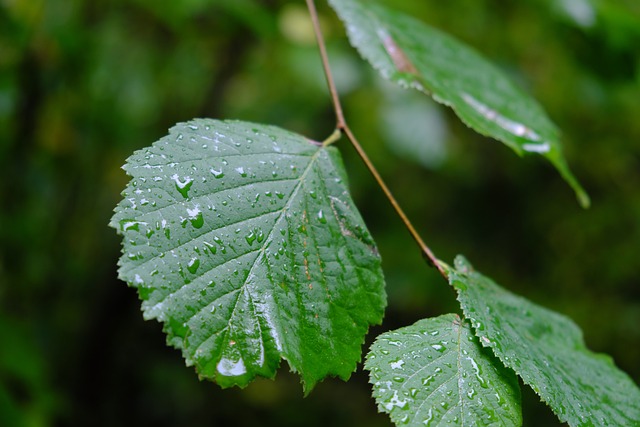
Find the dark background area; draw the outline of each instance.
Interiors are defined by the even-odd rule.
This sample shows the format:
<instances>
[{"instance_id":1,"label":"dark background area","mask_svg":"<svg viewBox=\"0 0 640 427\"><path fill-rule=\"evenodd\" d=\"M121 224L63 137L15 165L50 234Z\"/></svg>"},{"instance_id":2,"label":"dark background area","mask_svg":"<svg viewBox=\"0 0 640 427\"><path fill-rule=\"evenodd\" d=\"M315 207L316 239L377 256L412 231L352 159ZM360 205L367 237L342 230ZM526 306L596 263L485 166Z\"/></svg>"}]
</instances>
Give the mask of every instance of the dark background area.
<instances>
[{"instance_id":1,"label":"dark background area","mask_svg":"<svg viewBox=\"0 0 640 427\"><path fill-rule=\"evenodd\" d=\"M222 390L214 383L200 382L176 350L166 347L160 323L143 321L135 292L117 279L118 235L106 225L128 179L120 167L131 153L162 137L173 123L197 117L231 118L274 124L320 140L332 133L334 121L304 1L188 0L169 2L146 0L0 0L0 287L0 426L103 426L120 425L191 426L390 426L387 415L377 414L365 373L360 368L347 383L328 378L305 399L297 377L289 373L284 363L275 381L259 380L244 390ZM457 253L464 253L478 269L505 287L573 318L582 327L589 348L612 355L617 365L638 383L640 374L640 4L636 1L545 0L508 1L455 1L387 1L474 46L539 101L562 130L568 161L593 198L591 210L581 210L568 186L546 162L534 156L520 159L503 145L473 133L446 110L421 95L403 91L381 81L348 44L341 24L323 2L318 2L332 64L350 124L412 220L439 257L450 262ZM379 333L457 309L453 293L442 279L425 265L406 231L345 140L340 143L357 203L378 244L386 276L389 303L384 324L371 330L368 343ZM559 426L550 411L524 386L524 417L526 426Z\"/></svg>"}]
</instances>

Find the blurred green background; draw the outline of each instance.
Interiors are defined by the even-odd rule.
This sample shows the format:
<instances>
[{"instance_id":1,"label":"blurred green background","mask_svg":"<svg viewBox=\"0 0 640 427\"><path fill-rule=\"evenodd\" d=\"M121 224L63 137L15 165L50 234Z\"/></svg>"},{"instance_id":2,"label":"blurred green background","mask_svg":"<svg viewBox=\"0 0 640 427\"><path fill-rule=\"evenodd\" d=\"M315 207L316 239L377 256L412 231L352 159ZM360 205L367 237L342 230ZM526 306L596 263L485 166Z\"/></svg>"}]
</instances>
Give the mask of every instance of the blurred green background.
<instances>
[{"instance_id":1,"label":"blurred green background","mask_svg":"<svg viewBox=\"0 0 640 427\"><path fill-rule=\"evenodd\" d=\"M298 381L283 364L276 381L259 380L244 390L222 390L213 383L199 382L193 370L185 367L178 351L165 346L160 324L142 320L136 293L117 279L118 235L106 225L128 179L120 168L129 154L161 137L173 123L197 117L233 118L275 124L321 140L333 131L333 115L303 0L189 0L166 2L147 0L0 0L0 243L0 426L105 426L118 425L193 426L390 426L387 415L377 414L365 373L360 369L348 383L328 378L305 399ZM556 172L539 157L518 158L506 148L467 129L453 114L420 95L404 91L381 81L348 45L342 26L323 1L318 3L331 60L350 124L412 220L439 257L450 262L461 251L482 271L504 286L572 317L583 329L590 348L608 353L638 383L640 376L640 4L636 0L416 1L386 1L391 5L452 34L480 50L538 100L563 131L568 161L592 196L592 209L583 211ZM453 294L433 269L427 268L402 225L349 146L341 142L355 199L380 247L390 301L384 324L370 331L368 342L381 332L433 316L457 310ZM523 387L525 426L560 425L532 392Z\"/></svg>"}]
</instances>

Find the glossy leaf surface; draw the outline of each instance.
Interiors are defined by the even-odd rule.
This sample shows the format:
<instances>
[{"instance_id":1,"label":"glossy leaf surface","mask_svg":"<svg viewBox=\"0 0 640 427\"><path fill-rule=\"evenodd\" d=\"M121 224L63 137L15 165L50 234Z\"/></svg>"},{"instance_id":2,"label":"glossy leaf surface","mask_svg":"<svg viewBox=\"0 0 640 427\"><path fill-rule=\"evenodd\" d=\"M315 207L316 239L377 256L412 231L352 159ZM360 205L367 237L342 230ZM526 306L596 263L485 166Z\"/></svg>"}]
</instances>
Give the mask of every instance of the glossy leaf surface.
<instances>
[{"instance_id":1,"label":"glossy leaf surface","mask_svg":"<svg viewBox=\"0 0 640 427\"><path fill-rule=\"evenodd\" d=\"M455 269L448 268L449 281L456 290L465 315L470 321L483 346L490 347L502 362L517 373L552 409L560 420L572 426L627 426L640 424L640 390L626 374L618 369L607 355L593 353L585 347L581 330L569 318L537 305L498 286L490 279L473 270L472 266L461 256L456 258Z\"/></svg>"},{"instance_id":2,"label":"glossy leaf surface","mask_svg":"<svg viewBox=\"0 0 640 427\"><path fill-rule=\"evenodd\" d=\"M345 23L350 41L365 59L386 78L403 86L413 88L433 96L436 101L451 107L466 124L481 134L492 137L504 143L520 155L534 153L544 156L553 164L574 190L581 204L585 207L589 205L589 198L569 169L563 156L557 128L548 118L540 106L530 97L517 88L504 74L473 50L445 34L411 17L372 2L365 2L358 0L329 0L331 4Z\"/></svg>"},{"instance_id":3,"label":"glossy leaf surface","mask_svg":"<svg viewBox=\"0 0 640 427\"><path fill-rule=\"evenodd\" d=\"M124 168L132 178L110 223L123 237L120 277L138 290L145 318L162 321L170 344L181 349L188 365L194 365L200 377L216 380L221 386L246 385L257 375L273 377L282 357L287 360L292 370L300 373L307 392L327 374L347 379L361 358L361 348L368 326L381 322L386 300L383 277L376 247L347 191L345 171L338 151L279 128L248 123L198 119L172 127L168 136L131 156Z\"/></svg>"},{"instance_id":4,"label":"glossy leaf surface","mask_svg":"<svg viewBox=\"0 0 640 427\"><path fill-rule=\"evenodd\" d=\"M452 425L468 427L475 426L521 426L520 393L517 378L511 370L507 369L486 349L481 346L467 323L454 314L448 314L436 318L420 320L413 325L380 335L372 346L365 365L370 372L370 379L379 410L389 413L393 423L416 427Z\"/></svg>"}]
</instances>

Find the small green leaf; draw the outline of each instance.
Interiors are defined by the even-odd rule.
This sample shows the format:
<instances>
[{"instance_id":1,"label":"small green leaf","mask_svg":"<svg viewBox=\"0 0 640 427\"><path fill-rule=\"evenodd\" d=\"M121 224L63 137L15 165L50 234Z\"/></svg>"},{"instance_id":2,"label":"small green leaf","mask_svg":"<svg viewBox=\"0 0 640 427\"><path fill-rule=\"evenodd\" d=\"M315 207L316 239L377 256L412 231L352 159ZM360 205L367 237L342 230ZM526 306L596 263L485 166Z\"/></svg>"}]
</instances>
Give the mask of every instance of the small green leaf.
<instances>
[{"instance_id":1,"label":"small green leaf","mask_svg":"<svg viewBox=\"0 0 640 427\"><path fill-rule=\"evenodd\" d=\"M363 2L359 0L328 0L345 23L350 41L360 53L383 77L406 87L410 87L431 95L437 101L454 109L463 122L481 134L492 137L504 143L520 155L531 153L542 155L550 161L574 190L582 206L588 207L589 197L570 171L563 156L558 130L535 101L516 87L495 67L473 50L445 34L411 17L372 2Z\"/></svg>"},{"instance_id":2,"label":"small green leaf","mask_svg":"<svg viewBox=\"0 0 640 427\"><path fill-rule=\"evenodd\" d=\"M246 385L257 375L273 377L282 357L287 360L292 370L301 374L306 393L328 374L348 379L361 357L361 348L368 326L381 322L386 301L383 276L376 247L348 193L345 172L338 150L332 147L325 148L301 136L271 126L200 119L174 126L166 137L130 156L124 168L132 178L110 224L124 237L119 276L139 291L145 318L162 321L170 344L182 350L187 365L194 365L201 378L216 380L221 386Z\"/></svg>"},{"instance_id":3,"label":"small green leaf","mask_svg":"<svg viewBox=\"0 0 640 427\"><path fill-rule=\"evenodd\" d=\"M468 322L463 322L456 314L448 314L436 318L420 320L413 325L382 334L376 340L367 356L365 368L370 371L370 379L379 410L388 413L395 424L420 427L445 425L466 426L518 426L522 424L520 404L520 391L516 375L506 368L486 349L481 346L469 327Z\"/></svg>"},{"instance_id":4,"label":"small green leaf","mask_svg":"<svg viewBox=\"0 0 640 427\"><path fill-rule=\"evenodd\" d=\"M447 267L450 283L457 291L463 310L483 345L491 348L502 362L517 373L552 409L560 420L572 426L625 426L640 425L640 390L628 376L616 367L609 356L590 352L585 346L581 331L569 318L537 305L498 286L490 279L473 270L473 267L460 255L456 260L454 269Z\"/></svg>"}]
</instances>

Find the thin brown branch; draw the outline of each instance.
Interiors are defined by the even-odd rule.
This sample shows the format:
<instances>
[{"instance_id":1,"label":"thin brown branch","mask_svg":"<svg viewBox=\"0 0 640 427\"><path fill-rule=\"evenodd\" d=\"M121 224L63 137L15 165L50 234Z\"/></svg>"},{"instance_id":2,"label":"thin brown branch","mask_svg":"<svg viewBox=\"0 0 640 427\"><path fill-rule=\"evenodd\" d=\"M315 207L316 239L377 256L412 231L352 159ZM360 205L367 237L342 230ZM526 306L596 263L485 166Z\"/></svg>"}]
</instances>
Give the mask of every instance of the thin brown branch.
<instances>
[{"instance_id":1,"label":"thin brown branch","mask_svg":"<svg viewBox=\"0 0 640 427\"><path fill-rule=\"evenodd\" d=\"M309 10L322 61L325 75L333 103L337 121L336 126L337 129L343 129L346 127L346 123L336 87L333 78L329 65L328 57L324 40L320 26L318 15L313 0L306 0L307 6Z\"/></svg>"},{"instance_id":2,"label":"thin brown branch","mask_svg":"<svg viewBox=\"0 0 640 427\"><path fill-rule=\"evenodd\" d=\"M322 145L333 143L338 137L340 133L344 133L380 187L418 246L425 257L431 265L435 267L444 278L448 281L448 277L444 268L436 257L420 236L400 206L362 147L351 131L346 122L330 68L324 40L320 27L317 13L313 0L306 0L307 5L312 19L314 29L320 52L323 66L337 119L336 130Z\"/></svg>"},{"instance_id":3,"label":"thin brown branch","mask_svg":"<svg viewBox=\"0 0 640 427\"><path fill-rule=\"evenodd\" d=\"M362 147L346 124L344 130L345 134L372 175L380 187L416 243L419 247L424 256L432 266L436 268L443 277L448 281L448 277L445 270L429 247L425 243L408 218L391 192Z\"/></svg>"}]
</instances>

